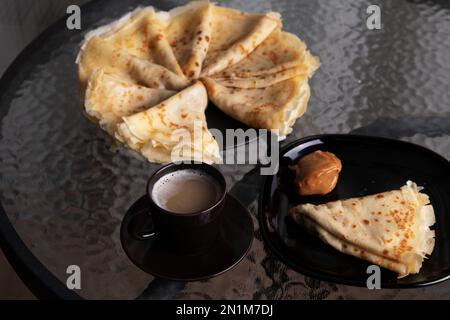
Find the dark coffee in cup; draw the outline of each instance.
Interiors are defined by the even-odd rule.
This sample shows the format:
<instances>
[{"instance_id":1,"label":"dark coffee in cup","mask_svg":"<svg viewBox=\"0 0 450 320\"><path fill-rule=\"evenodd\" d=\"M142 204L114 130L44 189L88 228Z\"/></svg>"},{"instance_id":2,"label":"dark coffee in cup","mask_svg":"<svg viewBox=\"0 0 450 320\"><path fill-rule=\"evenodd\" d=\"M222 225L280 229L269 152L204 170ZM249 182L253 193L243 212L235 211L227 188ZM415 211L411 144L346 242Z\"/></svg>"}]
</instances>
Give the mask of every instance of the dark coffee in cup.
<instances>
[{"instance_id":1,"label":"dark coffee in cup","mask_svg":"<svg viewBox=\"0 0 450 320\"><path fill-rule=\"evenodd\" d=\"M162 177L154 184L151 196L154 202L160 207L168 211L179 214L186 214L199 212L208 208L218 201L221 195L221 190L220 186L214 178L202 171L194 169L184 169L171 172Z\"/></svg>"}]
</instances>

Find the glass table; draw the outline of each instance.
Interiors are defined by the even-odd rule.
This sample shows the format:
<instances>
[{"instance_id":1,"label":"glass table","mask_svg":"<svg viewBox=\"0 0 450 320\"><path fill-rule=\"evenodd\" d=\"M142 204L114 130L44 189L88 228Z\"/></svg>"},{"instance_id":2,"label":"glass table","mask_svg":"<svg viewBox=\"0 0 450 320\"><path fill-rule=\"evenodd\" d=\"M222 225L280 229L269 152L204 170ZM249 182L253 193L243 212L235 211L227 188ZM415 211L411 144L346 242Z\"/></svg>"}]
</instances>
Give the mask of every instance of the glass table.
<instances>
[{"instance_id":1,"label":"glass table","mask_svg":"<svg viewBox=\"0 0 450 320\"><path fill-rule=\"evenodd\" d=\"M83 116L80 106L75 58L84 34L91 29L106 23L143 3L165 10L181 5L186 1L126 1L113 0L92 2L82 7L82 31L68 31L64 19L55 24L35 40L12 64L0 82L0 230L1 244L15 269L38 295L66 298L107 299L336 299L396 299L450 298L450 281L433 286L407 290L371 290L323 282L296 273L281 262L265 248L258 226L257 216L259 191L264 179L254 165L218 165L226 177L230 192L244 204L253 215L255 228L253 244L247 256L232 270L218 277L198 282L174 282L155 278L133 265L122 249L119 237L120 224L125 212L144 192L146 180L160 165L139 161L123 150L111 151L111 139ZM450 159L450 4L444 1L384 1L380 4L382 28L372 30L367 27L369 1L349 1L231 0L218 3L251 12L277 11L282 14L285 30L296 33L321 60L322 66L311 81L312 93L307 113L297 121L293 132L281 146L305 136L326 133L350 133L391 137L423 145ZM81 270L81 289L71 291L66 286L68 265L78 265Z\"/></svg>"}]
</instances>

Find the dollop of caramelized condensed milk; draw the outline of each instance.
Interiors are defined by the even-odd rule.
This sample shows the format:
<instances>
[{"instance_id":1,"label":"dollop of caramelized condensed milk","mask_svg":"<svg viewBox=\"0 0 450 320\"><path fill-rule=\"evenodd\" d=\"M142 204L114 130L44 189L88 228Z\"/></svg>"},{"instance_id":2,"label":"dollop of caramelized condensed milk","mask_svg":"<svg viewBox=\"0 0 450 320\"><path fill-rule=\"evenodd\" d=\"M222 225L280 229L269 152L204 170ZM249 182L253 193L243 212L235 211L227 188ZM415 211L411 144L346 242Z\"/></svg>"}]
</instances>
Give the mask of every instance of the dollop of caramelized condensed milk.
<instances>
[{"instance_id":1,"label":"dollop of caramelized condensed milk","mask_svg":"<svg viewBox=\"0 0 450 320\"><path fill-rule=\"evenodd\" d=\"M303 196L312 195L324 195L332 191L336 186L342 166L340 159L337 156L330 152L326 152L318 150L301 158L296 165L290 166L288 168L296 172L296 176L295 183L298 194Z\"/></svg>"}]
</instances>

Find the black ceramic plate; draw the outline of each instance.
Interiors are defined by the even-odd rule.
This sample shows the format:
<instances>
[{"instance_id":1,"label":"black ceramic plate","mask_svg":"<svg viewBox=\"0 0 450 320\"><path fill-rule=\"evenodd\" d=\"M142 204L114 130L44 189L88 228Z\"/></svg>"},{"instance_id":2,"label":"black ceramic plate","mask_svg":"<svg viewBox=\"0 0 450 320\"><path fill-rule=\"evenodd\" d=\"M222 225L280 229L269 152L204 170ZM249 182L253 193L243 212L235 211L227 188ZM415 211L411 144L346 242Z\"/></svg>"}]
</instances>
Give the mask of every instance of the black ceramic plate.
<instances>
[{"instance_id":1,"label":"black ceramic plate","mask_svg":"<svg viewBox=\"0 0 450 320\"><path fill-rule=\"evenodd\" d=\"M137 240L129 230L130 223L142 223L142 219L146 219L148 214L149 206L146 196L142 197L130 207L122 222L121 229L121 240L123 248L131 261L144 271L155 276L171 280L188 281L202 280L216 276L231 269L241 261L248 251L251 245L253 237L253 222L247 209L235 198L228 194L225 201L224 210L224 218L218 239L212 247L203 253L192 255L184 255L174 254L167 250L156 241L151 239L147 240Z\"/></svg>"},{"instance_id":2,"label":"black ceramic plate","mask_svg":"<svg viewBox=\"0 0 450 320\"><path fill-rule=\"evenodd\" d=\"M323 280L358 286L366 286L368 262L341 253L322 242L291 221L287 216L288 210L295 205L308 202L318 204L340 199L371 194L399 188L405 184L407 180L411 180L424 187L424 192L429 195L436 214L436 246L429 259L425 260L419 274L412 275L397 280L397 274L382 268L381 283L382 288L404 288L431 285L450 278L450 163L439 155L418 145L384 138L347 135L322 135L301 139L284 148L280 154L280 169L277 175L267 178L261 198L259 217L263 236L268 246L285 263L298 272ZM337 186L331 193L325 196L317 196L301 197L296 194L293 185L294 176L287 167L303 156L317 150L330 151L337 155L342 161L343 167Z\"/></svg>"}]
</instances>

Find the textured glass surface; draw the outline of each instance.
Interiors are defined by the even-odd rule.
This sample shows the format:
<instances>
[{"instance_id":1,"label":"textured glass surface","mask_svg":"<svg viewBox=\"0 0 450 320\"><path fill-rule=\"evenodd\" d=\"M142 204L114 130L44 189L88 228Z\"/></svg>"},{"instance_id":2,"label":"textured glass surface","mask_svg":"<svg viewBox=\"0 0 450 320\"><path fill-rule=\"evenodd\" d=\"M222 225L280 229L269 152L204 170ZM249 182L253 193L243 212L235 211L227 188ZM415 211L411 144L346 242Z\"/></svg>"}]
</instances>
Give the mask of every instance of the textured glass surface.
<instances>
[{"instance_id":1,"label":"textured glass surface","mask_svg":"<svg viewBox=\"0 0 450 320\"><path fill-rule=\"evenodd\" d=\"M82 271L82 289L77 293L86 298L189 298L323 299L344 298L450 298L450 282L415 290L370 290L332 284L305 277L289 269L264 248L256 219L258 193L262 179L252 165L222 165L231 193L247 205L254 217L255 237L251 251L237 267L221 276L202 282L181 283L155 279L134 266L123 252L119 239L120 222L128 207L143 194L146 180L160 165L138 161L123 150L110 151L111 141L101 130L81 114L75 60L83 34L92 28L111 21L139 4L152 4L164 10L180 5L185 1L95 1L82 10L82 32L66 30L64 21L59 24L14 71L14 77L1 90L0 107L0 201L17 231L29 248L47 268L65 283L67 265L78 264ZM392 137L426 146L450 160L450 5L444 1L385 1L381 3L382 30L369 30L366 26L368 1L350 1L232 0L218 3L253 12L272 10L282 12L285 30L296 33L321 60L322 65L311 81L312 95L307 113L297 122L292 133L283 144L305 136L323 133L356 133Z\"/></svg>"}]
</instances>

